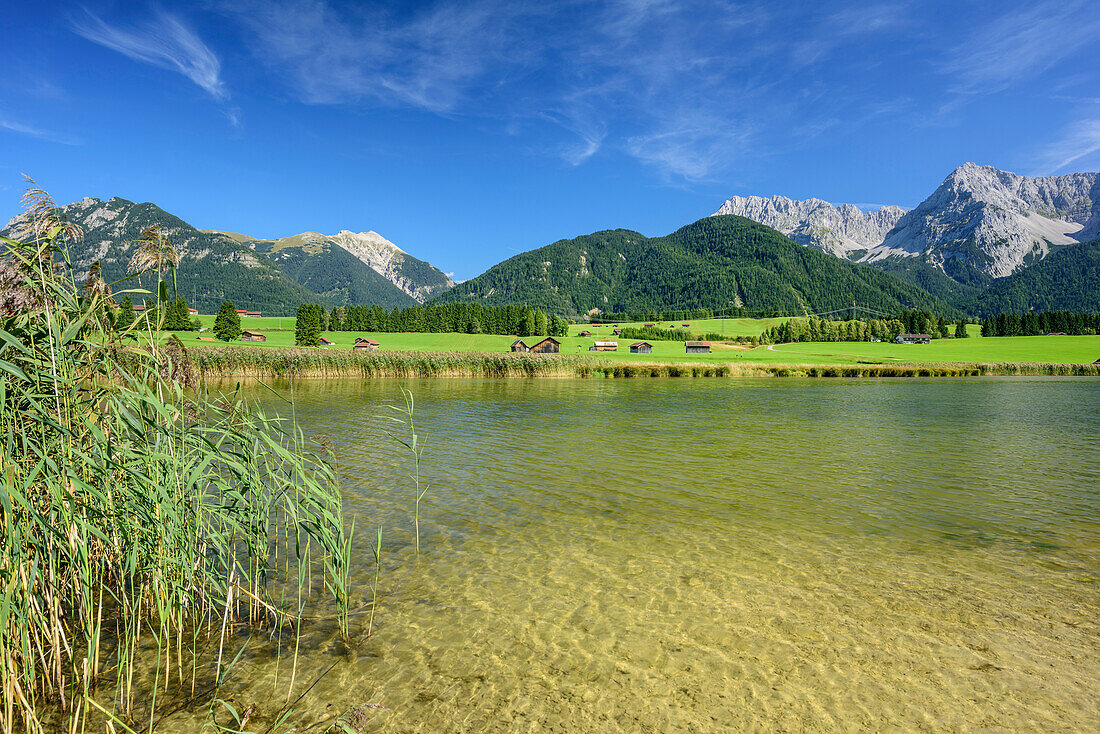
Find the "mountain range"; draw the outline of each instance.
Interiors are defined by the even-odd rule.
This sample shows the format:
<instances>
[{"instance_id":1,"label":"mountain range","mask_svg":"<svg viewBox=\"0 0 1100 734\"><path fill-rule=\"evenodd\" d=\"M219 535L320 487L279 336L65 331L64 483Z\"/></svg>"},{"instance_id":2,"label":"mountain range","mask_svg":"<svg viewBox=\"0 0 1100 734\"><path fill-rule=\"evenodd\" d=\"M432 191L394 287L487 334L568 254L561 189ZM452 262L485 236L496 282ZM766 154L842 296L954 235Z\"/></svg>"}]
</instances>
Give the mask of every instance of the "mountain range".
<instances>
[{"instance_id":1,"label":"mountain range","mask_svg":"<svg viewBox=\"0 0 1100 734\"><path fill-rule=\"evenodd\" d=\"M343 231L331 236L310 232L270 241L232 232L200 230L151 203L136 203L117 197L106 201L90 197L60 207L63 217L84 229L84 240L70 247L70 255L78 281L97 259L108 282L119 281L129 273L128 265L144 228L157 224L182 257L176 279L179 293L203 313L214 313L225 298L233 301L237 306L274 315L291 315L302 302L319 302L331 307L368 303L391 307L412 305L454 285L449 277L430 264L411 256L377 233ZM151 277L125 283L117 288L150 287ZM0 234L7 233L20 217L15 217Z\"/></svg>"},{"instance_id":2,"label":"mountain range","mask_svg":"<svg viewBox=\"0 0 1100 734\"><path fill-rule=\"evenodd\" d=\"M605 313L640 313L709 308L715 310L742 308L754 313L817 313L848 308L854 303L892 315L903 309L922 309L951 314L952 307L917 286L876 269L846 261L800 245L774 229L743 217L730 215L705 218L664 237L650 238L629 229L608 230L565 240L512 257L437 297L438 302L469 301L490 304L526 303L552 312L575 317Z\"/></svg>"},{"instance_id":3,"label":"mountain range","mask_svg":"<svg viewBox=\"0 0 1100 734\"><path fill-rule=\"evenodd\" d=\"M858 305L887 312L913 307L947 313L987 314L1007 310L1100 310L1100 173L1031 178L968 162L954 170L932 194L911 211L892 205L871 211L817 199L731 197L712 216L659 238L624 229L596 232L524 252L457 286L447 274L406 252L376 232L339 231L331 236L312 231L269 240L229 231L200 230L151 203L89 198L60 207L64 217L84 228L84 240L69 249L78 281L97 259L109 283L124 278L142 230L156 223L183 257L177 273L178 291L203 313L214 312L226 297L242 308L289 316L304 301L332 306L374 304L390 308L426 302L471 301L489 304L524 303L573 318L609 312L741 307L747 312L814 313ZM118 287L151 286L149 277Z\"/></svg>"},{"instance_id":4,"label":"mountain range","mask_svg":"<svg viewBox=\"0 0 1100 734\"><path fill-rule=\"evenodd\" d=\"M1030 177L968 162L954 170L933 193L910 212L893 205L868 213L851 204L834 205L816 198L800 201L777 196L766 199L757 196L729 198L714 215L738 214L775 228L798 242L849 260L871 264L944 294L966 297L998 280L1023 270L1061 248L1100 237L1100 173L1075 173L1062 176ZM940 275L955 282L949 285Z\"/></svg>"}]
</instances>

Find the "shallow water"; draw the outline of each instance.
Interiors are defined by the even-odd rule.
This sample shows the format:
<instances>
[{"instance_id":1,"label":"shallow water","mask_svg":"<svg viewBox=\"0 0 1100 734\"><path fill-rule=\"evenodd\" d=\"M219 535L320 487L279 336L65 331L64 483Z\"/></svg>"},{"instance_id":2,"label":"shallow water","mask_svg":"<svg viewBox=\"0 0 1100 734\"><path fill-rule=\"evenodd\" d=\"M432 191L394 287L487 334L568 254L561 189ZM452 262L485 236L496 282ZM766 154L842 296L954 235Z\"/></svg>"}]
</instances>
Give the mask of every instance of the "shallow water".
<instances>
[{"instance_id":1,"label":"shallow water","mask_svg":"<svg viewBox=\"0 0 1100 734\"><path fill-rule=\"evenodd\" d=\"M298 665L302 681L333 666L299 706L302 729L353 705L371 703L370 731L657 731L897 729L1097 730L1100 720L1100 379L985 378L978 380L549 380L299 381L294 388L296 418L307 435L324 434L336 453L349 513L357 515L356 602L369 599L371 525L383 524L384 567L375 635L348 652L319 628L307 631ZM384 405L399 403L401 383L415 391L429 487L421 517L422 559L412 557L412 490L403 474L408 464L389 439ZM261 653L249 659L239 702L272 698L273 663ZM273 408L278 402L258 388L252 395Z\"/></svg>"}]
</instances>

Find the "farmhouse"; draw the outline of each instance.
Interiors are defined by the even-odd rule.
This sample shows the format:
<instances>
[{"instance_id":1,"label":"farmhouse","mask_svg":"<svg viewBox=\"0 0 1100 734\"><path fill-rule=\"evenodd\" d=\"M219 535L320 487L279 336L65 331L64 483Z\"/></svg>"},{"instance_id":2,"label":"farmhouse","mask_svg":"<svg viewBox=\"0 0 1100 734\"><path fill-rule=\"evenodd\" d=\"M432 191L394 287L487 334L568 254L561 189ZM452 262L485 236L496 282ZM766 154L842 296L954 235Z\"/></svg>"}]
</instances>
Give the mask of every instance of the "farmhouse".
<instances>
[{"instance_id":1,"label":"farmhouse","mask_svg":"<svg viewBox=\"0 0 1100 734\"><path fill-rule=\"evenodd\" d=\"M686 353L711 353L711 342L707 341L686 341L685 343Z\"/></svg>"},{"instance_id":2,"label":"farmhouse","mask_svg":"<svg viewBox=\"0 0 1100 734\"><path fill-rule=\"evenodd\" d=\"M589 351L617 351L618 343L615 341L596 341L589 349Z\"/></svg>"},{"instance_id":3,"label":"farmhouse","mask_svg":"<svg viewBox=\"0 0 1100 734\"><path fill-rule=\"evenodd\" d=\"M899 334L896 340L897 343L902 344L930 344L931 336L927 334Z\"/></svg>"},{"instance_id":4,"label":"farmhouse","mask_svg":"<svg viewBox=\"0 0 1100 734\"><path fill-rule=\"evenodd\" d=\"M187 312L191 315L199 315L199 313L198 309L189 307Z\"/></svg>"},{"instance_id":5,"label":"farmhouse","mask_svg":"<svg viewBox=\"0 0 1100 734\"><path fill-rule=\"evenodd\" d=\"M372 339L357 337L353 345L353 350L364 351L376 351L380 348L380 343Z\"/></svg>"},{"instance_id":6,"label":"farmhouse","mask_svg":"<svg viewBox=\"0 0 1100 734\"><path fill-rule=\"evenodd\" d=\"M648 342L642 341L631 344L629 348L631 353L652 353L652 344Z\"/></svg>"},{"instance_id":7,"label":"farmhouse","mask_svg":"<svg viewBox=\"0 0 1100 734\"><path fill-rule=\"evenodd\" d=\"M244 330L241 335L241 341L266 342L267 336L259 332Z\"/></svg>"},{"instance_id":8,"label":"farmhouse","mask_svg":"<svg viewBox=\"0 0 1100 734\"><path fill-rule=\"evenodd\" d=\"M518 339L511 343L510 348L510 352L530 352L531 348L522 340Z\"/></svg>"},{"instance_id":9,"label":"farmhouse","mask_svg":"<svg viewBox=\"0 0 1100 734\"><path fill-rule=\"evenodd\" d=\"M540 353L558 353L560 348L560 342L552 337L547 337L529 348L529 352Z\"/></svg>"}]
</instances>

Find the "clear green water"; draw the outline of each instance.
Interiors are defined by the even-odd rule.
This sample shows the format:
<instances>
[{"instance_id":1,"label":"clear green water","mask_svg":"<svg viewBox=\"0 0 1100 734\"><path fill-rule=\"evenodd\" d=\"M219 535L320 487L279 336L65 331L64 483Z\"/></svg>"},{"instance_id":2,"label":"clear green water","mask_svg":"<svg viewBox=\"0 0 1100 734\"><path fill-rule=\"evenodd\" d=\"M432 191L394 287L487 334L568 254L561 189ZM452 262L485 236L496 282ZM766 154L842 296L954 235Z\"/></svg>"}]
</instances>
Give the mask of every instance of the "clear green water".
<instances>
[{"instance_id":1,"label":"clear green water","mask_svg":"<svg viewBox=\"0 0 1100 734\"><path fill-rule=\"evenodd\" d=\"M385 564L375 635L348 653L322 624L307 630L299 663L301 681L334 665L302 704L302 727L357 704L376 703L370 731L636 731L976 729L1083 731L1100 729L1100 380L1027 378L966 380L411 381L427 449L425 473L431 486L422 511L422 559L412 558L412 492L403 476L407 463L385 436L384 405L400 402L397 381L296 383L296 418L308 435L324 434L335 450L351 513L358 515L357 600L369 599L371 524L383 523ZM273 663L263 655L248 659L240 703L272 700Z\"/></svg>"}]
</instances>

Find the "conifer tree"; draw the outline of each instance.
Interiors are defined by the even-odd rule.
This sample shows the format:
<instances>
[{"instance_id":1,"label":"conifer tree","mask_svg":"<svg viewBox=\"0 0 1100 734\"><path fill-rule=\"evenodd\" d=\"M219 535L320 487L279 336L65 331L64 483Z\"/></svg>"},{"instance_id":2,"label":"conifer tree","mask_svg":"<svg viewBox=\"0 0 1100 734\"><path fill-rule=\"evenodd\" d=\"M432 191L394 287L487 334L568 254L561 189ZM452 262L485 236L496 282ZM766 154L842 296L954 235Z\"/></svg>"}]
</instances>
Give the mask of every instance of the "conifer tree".
<instances>
[{"instance_id":1,"label":"conifer tree","mask_svg":"<svg viewBox=\"0 0 1100 734\"><path fill-rule=\"evenodd\" d=\"M121 302L117 313L115 317L115 327L120 330L128 328L134 321L136 316L131 299L127 294Z\"/></svg>"},{"instance_id":2,"label":"conifer tree","mask_svg":"<svg viewBox=\"0 0 1100 734\"><path fill-rule=\"evenodd\" d=\"M310 304L301 304L297 312L295 327L295 343L299 346L315 347L320 345L321 330L320 307Z\"/></svg>"},{"instance_id":3,"label":"conifer tree","mask_svg":"<svg viewBox=\"0 0 1100 734\"><path fill-rule=\"evenodd\" d=\"M955 338L967 338L970 336L967 332L967 324L965 320L960 320L957 324L955 332Z\"/></svg>"},{"instance_id":4,"label":"conifer tree","mask_svg":"<svg viewBox=\"0 0 1100 734\"><path fill-rule=\"evenodd\" d=\"M226 299L221 306L215 320L213 328L215 335L219 340L226 341L232 341L240 338L241 334L240 317L235 308L235 305Z\"/></svg>"}]
</instances>

